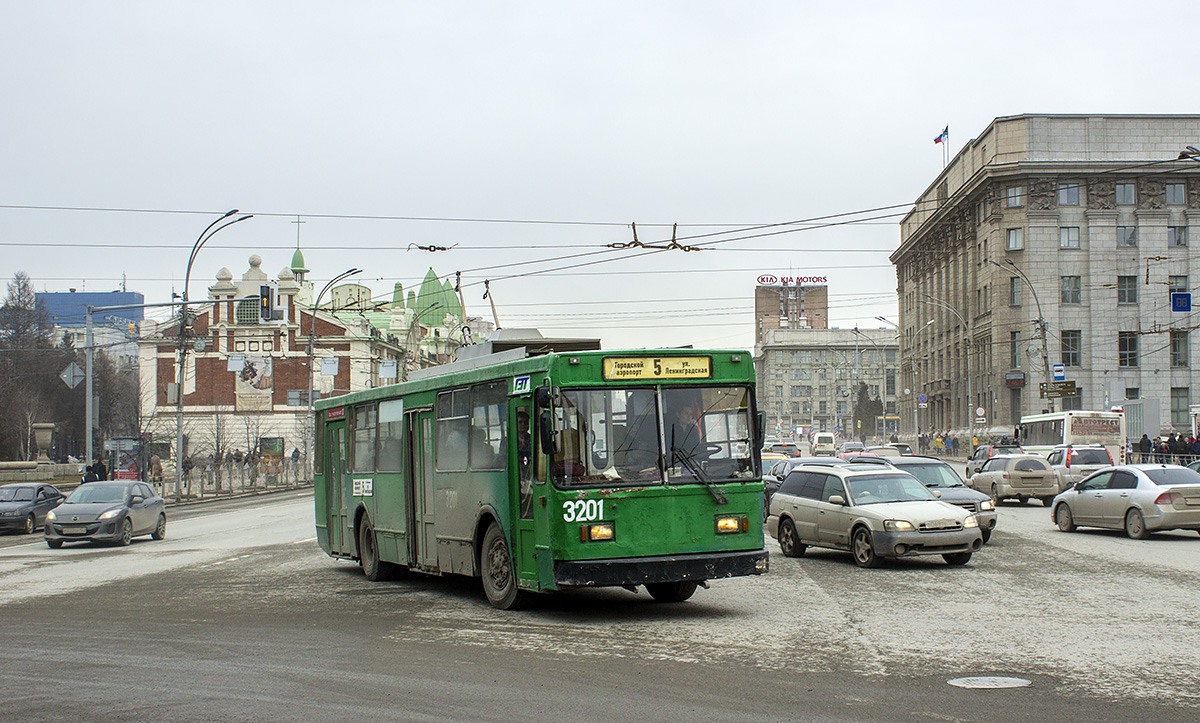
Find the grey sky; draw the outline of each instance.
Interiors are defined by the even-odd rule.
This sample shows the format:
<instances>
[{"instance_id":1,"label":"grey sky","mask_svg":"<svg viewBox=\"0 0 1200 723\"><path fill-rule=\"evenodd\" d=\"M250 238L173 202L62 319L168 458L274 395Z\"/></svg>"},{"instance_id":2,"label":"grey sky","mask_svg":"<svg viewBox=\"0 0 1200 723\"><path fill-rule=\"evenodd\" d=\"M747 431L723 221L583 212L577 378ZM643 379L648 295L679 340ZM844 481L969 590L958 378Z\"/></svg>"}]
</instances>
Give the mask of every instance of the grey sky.
<instances>
[{"instance_id":1,"label":"grey sky","mask_svg":"<svg viewBox=\"0 0 1200 723\"><path fill-rule=\"evenodd\" d=\"M217 235L199 254L189 293L198 298L222 265L239 275L254 252L272 276L289 262L301 214L301 246L318 283L355 264L376 294L389 294L393 281L415 286L431 264L440 275L463 270L466 284L490 279L503 326L539 326L546 334L602 337L606 346L751 346L752 289L761 271L829 277L832 325L878 326L875 315L895 316L895 277L886 257L899 241L895 220L725 243L717 251L661 253L634 258L638 251L480 271L474 269L601 250L605 244L632 240L628 226L357 220L313 215L460 218L638 223L642 242L669 239L669 223L679 223L681 236L725 230L696 224L767 224L911 202L942 167L934 137L949 124L951 152L998 116L1028 112L1195 113L1193 3L756 3L18 2L0 1L0 60L4 68L0 157L0 276L26 270L40 290L113 290L127 273L129 288L159 302L181 285L190 246L208 222L229 208L262 215ZM200 215L19 209L13 205L206 211ZM616 262L509 280L504 276L612 257ZM478 284L465 289L468 313L491 317ZM435 254L408 249L409 243L459 247Z\"/></svg>"}]
</instances>

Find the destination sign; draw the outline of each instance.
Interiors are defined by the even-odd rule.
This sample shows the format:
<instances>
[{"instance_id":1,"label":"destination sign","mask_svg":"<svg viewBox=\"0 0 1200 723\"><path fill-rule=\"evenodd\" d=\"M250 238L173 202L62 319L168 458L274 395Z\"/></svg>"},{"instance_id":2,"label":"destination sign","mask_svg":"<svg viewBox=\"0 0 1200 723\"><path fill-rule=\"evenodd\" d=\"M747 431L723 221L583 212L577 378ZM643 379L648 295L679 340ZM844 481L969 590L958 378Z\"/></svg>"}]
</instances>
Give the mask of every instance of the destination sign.
<instances>
[{"instance_id":1,"label":"destination sign","mask_svg":"<svg viewBox=\"0 0 1200 723\"><path fill-rule=\"evenodd\" d=\"M679 379L695 378L696 379L711 378L711 359L707 357L609 357L603 359L603 379L608 380Z\"/></svg>"},{"instance_id":2,"label":"destination sign","mask_svg":"<svg viewBox=\"0 0 1200 723\"><path fill-rule=\"evenodd\" d=\"M1042 398L1058 398L1075 396L1077 392L1075 381L1071 380L1069 381L1063 381L1044 383L1039 383L1039 396Z\"/></svg>"}]
</instances>

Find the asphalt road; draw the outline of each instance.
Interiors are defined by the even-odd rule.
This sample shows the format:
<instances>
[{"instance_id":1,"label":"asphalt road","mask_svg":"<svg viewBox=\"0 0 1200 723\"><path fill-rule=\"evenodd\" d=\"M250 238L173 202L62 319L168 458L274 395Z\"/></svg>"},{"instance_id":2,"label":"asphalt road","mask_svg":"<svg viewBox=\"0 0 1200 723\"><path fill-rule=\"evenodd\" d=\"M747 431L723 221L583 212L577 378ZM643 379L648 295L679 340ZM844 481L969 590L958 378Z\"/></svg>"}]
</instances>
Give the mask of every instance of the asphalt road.
<instances>
[{"instance_id":1,"label":"asphalt road","mask_svg":"<svg viewBox=\"0 0 1200 723\"><path fill-rule=\"evenodd\" d=\"M72 547L51 551L36 537L0 536L0 707L6 720L237 721L510 720L604 718L612 720L1039 721L1052 719L1192 721L1200 717L1200 597L1196 596L1200 535L1166 534L1139 542L1108 532L1059 533L1039 505L1003 506L999 531L966 568L950 568L937 557L860 571L846 554L811 550L804 559L784 559L771 541L772 569L768 576L715 582L683 605L657 605L643 592L593 589L542 597L529 611L503 612L490 608L474 580L420 577L372 585L354 565L330 560L315 545L309 494L286 494L173 511L166 541L138 540L128 548ZM1032 680L1032 687L1007 690L965 690L946 683L962 676L1014 676Z\"/></svg>"}]
</instances>

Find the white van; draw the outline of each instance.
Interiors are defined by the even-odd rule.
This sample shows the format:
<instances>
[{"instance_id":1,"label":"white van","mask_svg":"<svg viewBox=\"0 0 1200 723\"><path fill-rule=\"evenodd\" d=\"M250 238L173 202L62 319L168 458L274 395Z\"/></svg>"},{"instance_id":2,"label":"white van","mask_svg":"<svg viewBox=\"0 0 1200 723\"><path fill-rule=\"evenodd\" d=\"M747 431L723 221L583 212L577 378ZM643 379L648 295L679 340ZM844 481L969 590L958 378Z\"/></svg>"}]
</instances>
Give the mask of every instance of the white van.
<instances>
[{"instance_id":1,"label":"white van","mask_svg":"<svg viewBox=\"0 0 1200 723\"><path fill-rule=\"evenodd\" d=\"M812 454L815 456L834 456L836 453L836 443L833 433L817 432L813 439Z\"/></svg>"}]
</instances>

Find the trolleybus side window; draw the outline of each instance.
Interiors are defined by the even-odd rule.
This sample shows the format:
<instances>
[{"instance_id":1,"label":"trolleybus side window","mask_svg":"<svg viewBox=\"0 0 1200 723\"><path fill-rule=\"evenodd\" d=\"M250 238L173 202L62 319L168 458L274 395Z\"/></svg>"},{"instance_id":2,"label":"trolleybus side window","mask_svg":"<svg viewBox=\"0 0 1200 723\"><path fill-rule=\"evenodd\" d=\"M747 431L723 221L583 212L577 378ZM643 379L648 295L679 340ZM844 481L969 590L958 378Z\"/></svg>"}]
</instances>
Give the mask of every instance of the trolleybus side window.
<instances>
[{"instance_id":1,"label":"trolleybus side window","mask_svg":"<svg viewBox=\"0 0 1200 723\"><path fill-rule=\"evenodd\" d=\"M435 470L440 471L467 471L467 453L469 426L469 390L464 388L438 394L436 405L436 447Z\"/></svg>"},{"instance_id":2,"label":"trolleybus side window","mask_svg":"<svg viewBox=\"0 0 1200 723\"><path fill-rule=\"evenodd\" d=\"M377 410L374 404L355 407L354 415L353 446L353 471L359 473L375 471L375 455Z\"/></svg>"},{"instance_id":3,"label":"trolleybus side window","mask_svg":"<svg viewBox=\"0 0 1200 723\"><path fill-rule=\"evenodd\" d=\"M382 472L401 472L402 455L403 399L395 400L383 401L379 403L377 469Z\"/></svg>"},{"instance_id":4,"label":"trolleybus side window","mask_svg":"<svg viewBox=\"0 0 1200 723\"><path fill-rule=\"evenodd\" d=\"M469 461L471 470L505 470L507 456L506 423L507 380L473 386L471 393L472 404L471 409L470 428Z\"/></svg>"}]
</instances>

